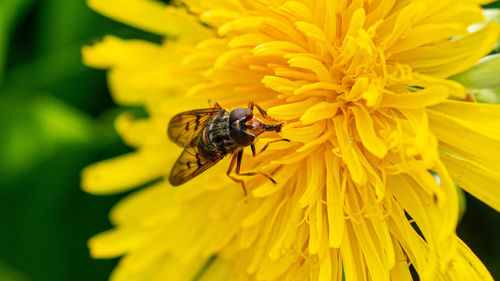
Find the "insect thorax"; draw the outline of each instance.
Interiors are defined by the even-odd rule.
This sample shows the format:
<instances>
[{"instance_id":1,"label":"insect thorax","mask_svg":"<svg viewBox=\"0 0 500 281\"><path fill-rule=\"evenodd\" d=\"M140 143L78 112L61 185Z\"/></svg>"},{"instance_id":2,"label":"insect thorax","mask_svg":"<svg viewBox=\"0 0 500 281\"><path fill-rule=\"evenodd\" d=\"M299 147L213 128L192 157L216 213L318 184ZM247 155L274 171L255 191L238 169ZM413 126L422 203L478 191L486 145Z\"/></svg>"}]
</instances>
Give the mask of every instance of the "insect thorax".
<instances>
[{"instance_id":1,"label":"insect thorax","mask_svg":"<svg viewBox=\"0 0 500 281\"><path fill-rule=\"evenodd\" d=\"M220 152L223 154L228 154L233 152L239 147L230 136L230 128L229 113L225 111L213 117L208 123L208 125L204 128L200 138L200 148L203 153L207 154L211 154L215 152Z\"/></svg>"}]
</instances>

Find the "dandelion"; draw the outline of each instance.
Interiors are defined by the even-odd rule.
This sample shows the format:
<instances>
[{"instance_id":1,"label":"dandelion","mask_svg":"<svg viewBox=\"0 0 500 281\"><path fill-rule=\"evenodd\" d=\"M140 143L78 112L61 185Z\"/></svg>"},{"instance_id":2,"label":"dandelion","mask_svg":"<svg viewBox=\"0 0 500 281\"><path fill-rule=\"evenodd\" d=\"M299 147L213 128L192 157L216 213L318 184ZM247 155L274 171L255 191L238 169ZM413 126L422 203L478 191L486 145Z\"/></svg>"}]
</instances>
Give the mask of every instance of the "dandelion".
<instances>
[{"instance_id":1,"label":"dandelion","mask_svg":"<svg viewBox=\"0 0 500 281\"><path fill-rule=\"evenodd\" d=\"M122 257L112 276L112 280L285 280L411 280L416 273L421 280L492 280L491 275L474 254L455 234L459 210L456 184L495 209L500 211L500 174L497 168L500 151L500 106L471 102L463 85L447 78L470 68L491 51L498 38L498 28L494 23L472 33L467 31L468 26L483 21L480 4L488 1L458 0L375 0L304 1L186 0L169 5L149 0L88 0L89 6L106 16L166 37L161 44L137 40L124 40L110 36L83 50L85 64L109 70L108 80L115 101L122 106L139 105L146 107L149 117L140 119L127 112L117 119L116 128L126 143L135 148L135 152L95 164L83 170L82 186L86 191L97 194L117 193L146 185L117 204L109 215L114 228L91 239L89 243L92 256L100 258ZM247 150L243 166L243 171L260 171L273 175L276 185L263 177L244 177L249 194L245 200L240 186L224 176L229 163L223 161L208 171L182 186L174 188L164 179L182 149L168 141L165 131L170 117L182 111L207 107L207 100L216 101L225 108L245 106L250 100L260 104L273 118L287 123L279 135L262 135L257 142L257 148L273 138L286 138L292 141L276 143L254 159Z\"/></svg>"}]
</instances>

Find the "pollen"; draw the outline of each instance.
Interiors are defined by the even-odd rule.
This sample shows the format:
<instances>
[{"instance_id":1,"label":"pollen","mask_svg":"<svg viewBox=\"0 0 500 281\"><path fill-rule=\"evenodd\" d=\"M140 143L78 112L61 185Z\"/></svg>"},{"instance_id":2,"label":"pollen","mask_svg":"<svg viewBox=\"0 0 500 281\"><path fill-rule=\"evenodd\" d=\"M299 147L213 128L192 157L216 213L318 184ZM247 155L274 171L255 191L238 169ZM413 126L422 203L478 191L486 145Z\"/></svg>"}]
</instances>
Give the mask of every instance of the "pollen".
<instances>
[{"instance_id":1,"label":"pollen","mask_svg":"<svg viewBox=\"0 0 500 281\"><path fill-rule=\"evenodd\" d=\"M83 188L91 193L105 194L129 190L156 179L162 180L128 196L111 211L114 228L91 239L89 245L94 257L122 257L111 280L192 280L196 275L203 280L413 280L411 270L415 270L421 280L493 280L485 267L455 233L459 207L456 184L500 212L500 175L497 168L500 157L500 106L466 101L466 87L446 78L470 68L491 51L499 37L499 29L493 22L470 34L467 27L484 21L478 0L429 0L251 1L241 0L175 1L175 6L149 0L88 0L90 7L107 16L166 37L162 44L106 36L101 42L83 48L84 62L90 66L109 70L108 79L113 97L121 106L142 105L150 112L146 120L124 114L117 119L116 128L124 140L137 150L129 154L91 165L83 171ZM164 179L181 151L164 135L167 122L178 112L207 107L207 100L217 101L224 108L238 108L253 100L266 110L269 116L283 124L282 130L257 137L257 150L270 141L286 138L291 142L276 142L255 158L247 150L242 170L270 174L275 182L259 176L241 178L247 183L248 197L244 197L239 186L225 176L228 163L224 161L184 185L174 188Z\"/></svg>"}]
</instances>

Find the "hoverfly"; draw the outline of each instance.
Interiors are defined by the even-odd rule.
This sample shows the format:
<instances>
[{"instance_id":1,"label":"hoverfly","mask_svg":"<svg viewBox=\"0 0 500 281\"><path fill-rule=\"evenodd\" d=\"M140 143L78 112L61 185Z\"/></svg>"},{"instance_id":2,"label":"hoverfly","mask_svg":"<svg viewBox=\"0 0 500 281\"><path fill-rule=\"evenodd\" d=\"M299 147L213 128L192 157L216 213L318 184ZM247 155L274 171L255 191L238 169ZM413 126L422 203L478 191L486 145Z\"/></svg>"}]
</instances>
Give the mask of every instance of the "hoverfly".
<instances>
[{"instance_id":1,"label":"hoverfly","mask_svg":"<svg viewBox=\"0 0 500 281\"><path fill-rule=\"evenodd\" d=\"M236 167L235 174L241 176L251 176L259 174L276 183L270 176L262 172L253 172L241 173L240 169L244 148L250 145L254 157L264 151L272 143L280 141L290 141L286 139L279 139L268 142L257 154L254 142L257 136L267 131L279 132L284 124L269 125L253 114L254 104L264 119L272 120L262 108L253 102L249 102L248 108L237 108L229 112L225 110L216 102L213 108L200 109L179 113L171 119L168 128L168 137L178 145L185 148L170 172L169 180L172 185L178 186L192 179L214 165L228 154L233 154L226 175L234 181L242 185L245 198L247 193L244 181L231 175L232 170Z\"/></svg>"}]
</instances>

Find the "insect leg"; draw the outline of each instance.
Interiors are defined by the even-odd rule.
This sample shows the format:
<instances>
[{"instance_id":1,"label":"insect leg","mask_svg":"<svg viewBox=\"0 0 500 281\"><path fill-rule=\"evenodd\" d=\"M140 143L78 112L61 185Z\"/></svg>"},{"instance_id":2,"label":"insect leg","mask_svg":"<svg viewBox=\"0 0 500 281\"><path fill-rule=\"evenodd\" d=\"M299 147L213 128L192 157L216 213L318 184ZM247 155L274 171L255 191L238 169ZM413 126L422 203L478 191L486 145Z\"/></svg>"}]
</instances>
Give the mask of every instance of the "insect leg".
<instances>
[{"instance_id":1,"label":"insect leg","mask_svg":"<svg viewBox=\"0 0 500 281\"><path fill-rule=\"evenodd\" d=\"M231 160L229 167L226 173L227 176L234 181L241 184L243 189L244 196L247 197L247 192L245 184L243 180L239 179L236 178L231 175L231 172L234 168L237 161L239 161L237 165L238 167L240 164L241 158L237 156L241 153L242 153L242 150L240 150L237 154L233 154Z\"/></svg>"},{"instance_id":2,"label":"insect leg","mask_svg":"<svg viewBox=\"0 0 500 281\"><path fill-rule=\"evenodd\" d=\"M251 109L249 110L253 112L254 106L254 102L253 101L249 101L248 106L248 108Z\"/></svg>"},{"instance_id":3,"label":"insect leg","mask_svg":"<svg viewBox=\"0 0 500 281\"><path fill-rule=\"evenodd\" d=\"M272 118L268 116L266 111L261 107L257 104L256 104L252 101L250 101L248 105L248 107L253 113L254 105L258 109L263 118L273 120Z\"/></svg>"},{"instance_id":4,"label":"insect leg","mask_svg":"<svg viewBox=\"0 0 500 281\"><path fill-rule=\"evenodd\" d=\"M251 145L251 150L254 158L257 154L256 151L256 149L255 145L253 142Z\"/></svg>"},{"instance_id":5,"label":"insect leg","mask_svg":"<svg viewBox=\"0 0 500 281\"><path fill-rule=\"evenodd\" d=\"M214 105L214 108L221 109L223 108L216 102Z\"/></svg>"},{"instance_id":6,"label":"insect leg","mask_svg":"<svg viewBox=\"0 0 500 281\"><path fill-rule=\"evenodd\" d=\"M282 139L274 140L267 142L269 143L266 143L262 149L257 153L255 153L255 147L253 143L252 146L253 146L252 148L253 156L256 157L254 156L258 155L266 150L271 143L280 142L280 141L284 141L291 142L289 141L291 140L283 138L285 139Z\"/></svg>"},{"instance_id":7,"label":"insect leg","mask_svg":"<svg viewBox=\"0 0 500 281\"><path fill-rule=\"evenodd\" d=\"M243 154L243 150L240 150L237 155L236 169L235 171L236 175L243 176L253 176L257 174L259 174L267 178L272 182L276 185L276 181L270 176L260 171L256 172L251 172L241 173L241 163Z\"/></svg>"},{"instance_id":8,"label":"insect leg","mask_svg":"<svg viewBox=\"0 0 500 281\"><path fill-rule=\"evenodd\" d=\"M268 116L266 111L257 104L255 104L255 108L256 106L257 108L262 116L262 117L266 119L271 119L271 120L273 119Z\"/></svg>"}]
</instances>

